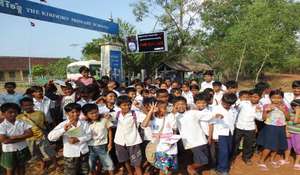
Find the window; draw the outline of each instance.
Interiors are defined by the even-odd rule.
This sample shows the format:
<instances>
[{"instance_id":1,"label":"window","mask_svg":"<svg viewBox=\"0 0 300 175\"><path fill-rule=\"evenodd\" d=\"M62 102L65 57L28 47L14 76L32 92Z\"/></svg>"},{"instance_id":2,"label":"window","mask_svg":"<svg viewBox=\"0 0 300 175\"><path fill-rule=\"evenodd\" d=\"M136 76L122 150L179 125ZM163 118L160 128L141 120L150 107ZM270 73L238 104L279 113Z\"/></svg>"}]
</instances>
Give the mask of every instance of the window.
<instances>
[{"instance_id":1,"label":"window","mask_svg":"<svg viewBox=\"0 0 300 175\"><path fill-rule=\"evenodd\" d=\"M30 71L26 70L21 73L23 73L23 77L26 78L29 76L29 72Z\"/></svg>"},{"instance_id":2,"label":"window","mask_svg":"<svg viewBox=\"0 0 300 175\"><path fill-rule=\"evenodd\" d=\"M9 77L11 80L15 80L16 76L15 72L9 72Z\"/></svg>"},{"instance_id":3,"label":"window","mask_svg":"<svg viewBox=\"0 0 300 175\"><path fill-rule=\"evenodd\" d=\"M79 74L79 70L81 66L82 65L74 65L76 66L71 66L67 68L67 73L72 74Z\"/></svg>"},{"instance_id":4,"label":"window","mask_svg":"<svg viewBox=\"0 0 300 175\"><path fill-rule=\"evenodd\" d=\"M90 71L90 73L92 76L99 75L101 66L99 65L90 65L90 69L89 67Z\"/></svg>"},{"instance_id":5,"label":"window","mask_svg":"<svg viewBox=\"0 0 300 175\"><path fill-rule=\"evenodd\" d=\"M0 81L5 81L4 72L0 71Z\"/></svg>"}]
</instances>

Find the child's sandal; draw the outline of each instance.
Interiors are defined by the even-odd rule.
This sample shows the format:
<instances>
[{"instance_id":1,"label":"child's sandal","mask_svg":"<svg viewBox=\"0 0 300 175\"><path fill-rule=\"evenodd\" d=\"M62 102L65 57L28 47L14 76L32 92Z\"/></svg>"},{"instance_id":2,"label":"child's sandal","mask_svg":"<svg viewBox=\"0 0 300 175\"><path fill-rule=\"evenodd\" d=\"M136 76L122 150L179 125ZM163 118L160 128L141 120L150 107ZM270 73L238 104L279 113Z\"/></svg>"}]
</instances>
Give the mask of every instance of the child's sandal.
<instances>
[{"instance_id":1,"label":"child's sandal","mask_svg":"<svg viewBox=\"0 0 300 175\"><path fill-rule=\"evenodd\" d=\"M271 161L271 164L273 168L279 168L280 166L280 164L274 161Z\"/></svg>"},{"instance_id":2,"label":"child's sandal","mask_svg":"<svg viewBox=\"0 0 300 175\"><path fill-rule=\"evenodd\" d=\"M285 160L279 160L278 163L280 166L290 164L290 162Z\"/></svg>"},{"instance_id":3,"label":"child's sandal","mask_svg":"<svg viewBox=\"0 0 300 175\"><path fill-rule=\"evenodd\" d=\"M257 166L259 167L261 171L269 171L269 169L266 164L258 164Z\"/></svg>"},{"instance_id":4,"label":"child's sandal","mask_svg":"<svg viewBox=\"0 0 300 175\"><path fill-rule=\"evenodd\" d=\"M300 171L300 164L295 164L294 166L294 170Z\"/></svg>"}]
</instances>

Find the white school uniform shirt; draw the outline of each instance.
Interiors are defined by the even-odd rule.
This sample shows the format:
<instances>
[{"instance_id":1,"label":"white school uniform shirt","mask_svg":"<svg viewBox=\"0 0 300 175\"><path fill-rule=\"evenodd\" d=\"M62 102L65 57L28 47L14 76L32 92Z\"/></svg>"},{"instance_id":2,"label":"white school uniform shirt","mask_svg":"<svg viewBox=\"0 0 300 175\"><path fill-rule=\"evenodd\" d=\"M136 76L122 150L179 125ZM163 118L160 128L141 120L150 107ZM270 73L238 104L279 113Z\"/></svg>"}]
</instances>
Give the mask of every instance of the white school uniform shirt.
<instances>
[{"instance_id":1,"label":"white school uniform shirt","mask_svg":"<svg viewBox=\"0 0 300 175\"><path fill-rule=\"evenodd\" d=\"M49 123L52 123L53 121L52 117L51 116L50 109L54 108L55 106L55 101L53 101L47 97L45 95L41 101L39 101L34 98L33 97L34 106L34 110L36 111L40 111L44 113L46 121Z\"/></svg>"},{"instance_id":2,"label":"white school uniform shirt","mask_svg":"<svg viewBox=\"0 0 300 175\"><path fill-rule=\"evenodd\" d=\"M191 104L195 102L194 101L193 95L191 91L187 91L189 92L182 92L182 96L186 98L187 102L187 104Z\"/></svg>"},{"instance_id":3,"label":"white school uniform shirt","mask_svg":"<svg viewBox=\"0 0 300 175\"><path fill-rule=\"evenodd\" d=\"M91 138L91 131L87 122L82 120L78 120L77 125L77 127L73 126L67 131L64 130L64 126L68 123L69 123L69 120L67 119L55 127L48 135L48 139L51 141L56 141L61 137L63 137L63 156L66 157L80 157L80 155L83 155L89 153L88 142ZM80 142L79 142L75 144L70 144L68 141L69 136L68 131L79 127L80 131L80 136L76 138L78 138Z\"/></svg>"},{"instance_id":4,"label":"white school uniform shirt","mask_svg":"<svg viewBox=\"0 0 300 175\"><path fill-rule=\"evenodd\" d=\"M120 111L120 108L116 105L114 105L113 109L109 109L106 105L98 105L99 113L102 114L106 114L107 113L112 114L112 113Z\"/></svg>"},{"instance_id":5,"label":"white school uniform shirt","mask_svg":"<svg viewBox=\"0 0 300 175\"><path fill-rule=\"evenodd\" d=\"M136 101L141 104L143 103L143 96L142 95L137 93L137 97L136 95L135 100Z\"/></svg>"},{"instance_id":6,"label":"white school uniform shirt","mask_svg":"<svg viewBox=\"0 0 300 175\"><path fill-rule=\"evenodd\" d=\"M163 152L169 155L176 155L178 152L177 145L176 143L172 144L167 143L167 141L170 137L174 135L173 133L176 128L176 119L174 114L169 114L164 117L165 118L152 117L154 118L150 121L150 125L152 133L152 138L151 142L158 144L157 145L156 152ZM158 143L157 143L157 139L159 136L159 140ZM165 120L164 125L163 124L163 120Z\"/></svg>"},{"instance_id":7,"label":"white school uniform shirt","mask_svg":"<svg viewBox=\"0 0 300 175\"><path fill-rule=\"evenodd\" d=\"M104 145L108 143L108 132L109 128L113 126L112 122L109 120L105 118L102 118L98 121L97 121L90 123L89 127L91 131L91 134L92 138L88 143L89 146L93 146Z\"/></svg>"},{"instance_id":8,"label":"white school uniform shirt","mask_svg":"<svg viewBox=\"0 0 300 175\"><path fill-rule=\"evenodd\" d=\"M284 93L284 102L287 107L288 107L289 111L293 110L292 109L291 106L291 102L296 99L300 99L300 96L295 97L294 93L289 92L285 92L287 93Z\"/></svg>"},{"instance_id":9,"label":"white school uniform shirt","mask_svg":"<svg viewBox=\"0 0 300 175\"><path fill-rule=\"evenodd\" d=\"M200 121L200 123L201 127L204 132L206 136L209 136L209 125L210 123L206 121ZM210 105L204 110L208 110L211 114L212 112L212 105Z\"/></svg>"},{"instance_id":10,"label":"white school uniform shirt","mask_svg":"<svg viewBox=\"0 0 300 175\"><path fill-rule=\"evenodd\" d=\"M117 127L116 133L115 134L114 143L115 143L122 146L133 146L142 143L142 140L140 135L138 131L138 127L140 123L142 123L146 116L146 115L138 111L134 111L136 116L136 121L134 118L133 113L134 112L130 111L124 116L121 112L119 112L119 116L117 119L117 112L112 113L112 118L115 123Z\"/></svg>"},{"instance_id":11,"label":"white school uniform shirt","mask_svg":"<svg viewBox=\"0 0 300 175\"><path fill-rule=\"evenodd\" d=\"M214 93L213 100L213 105L217 105L221 104L222 98L224 94L224 93L222 90L216 93Z\"/></svg>"},{"instance_id":12,"label":"white school uniform shirt","mask_svg":"<svg viewBox=\"0 0 300 175\"><path fill-rule=\"evenodd\" d=\"M213 85L212 85L214 81L208 82L204 81L201 83L201 87L200 92L202 92L206 89L209 88L213 89ZM227 89L223 84L221 88L223 91L226 91Z\"/></svg>"},{"instance_id":13,"label":"white school uniform shirt","mask_svg":"<svg viewBox=\"0 0 300 175\"><path fill-rule=\"evenodd\" d=\"M268 94L266 94L260 99L259 103L263 106L269 104L271 104L271 102L270 98Z\"/></svg>"},{"instance_id":14,"label":"white school uniform shirt","mask_svg":"<svg viewBox=\"0 0 300 175\"><path fill-rule=\"evenodd\" d=\"M144 136L143 140L146 141L151 141L152 139L152 131L150 126L146 127L141 128L144 130ZM141 112L146 115L144 116L148 115L144 112Z\"/></svg>"},{"instance_id":15,"label":"white school uniform shirt","mask_svg":"<svg viewBox=\"0 0 300 175\"><path fill-rule=\"evenodd\" d=\"M82 98L80 100L76 102L77 104L81 105L82 108L85 104L95 104L96 102L90 99L91 100L86 100Z\"/></svg>"},{"instance_id":16,"label":"white school uniform shirt","mask_svg":"<svg viewBox=\"0 0 300 175\"><path fill-rule=\"evenodd\" d=\"M229 136L230 134L233 135L235 126L236 116L237 118L237 113L236 109L232 107L229 110L225 109L221 104L217 106L215 106L213 107L212 112L213 117L215 117L216 114L220 114L224 116L223 117L222 119L215 119L214 126L213 135L213 139L215 139L217 140L219 136Z\"/></svg>"},{"instance_id":17,"label":"white school uniform shirt","mask_svg":"<svg viewBox=\"0 0 300 175\"><path fill-rule=\"evenodd\" d=\"M201 87L200 92L204 91L205 89L210 88L212 89L213 88L212 83L215 81L208 82L204 81L201 83Z\"/></svg>"},{"instance_id":18,"label":"white school uniform shirt","mask_svg":"<svg viewBox=\"0 0 300 175\"><path fill-rule=\"evenodd\" d=\"M19 101L24 97L20 94L15 92L14 94L7 94L9 93L0 94L0 106L5 103L14 103L19 104Z\"/></svg>"},{"instance_id":19,"label":"white school uniform shirt","mask_svg":"<svg viewBox=\"0 0 300 175\"><path fill-rule=\"evenodd\" d=\"M177 127L180 133L181 138L185 149L190 149L199 146L204 145L208 143L206 138L205 133L201 126L201 121L208 121L212 119L212 114L209 110L205 109L201 111L197 110L193 110L187 111L182 114L178 113L176 117L177 121Z\"/></svg>"},{"instance_id":20,"label":"white school uniform shirt","mask_svg":"<svg viewBox=\"0 0 300 175\"><path fill-rule=\"evenodd\" d=\"M29 125L21 120L16 120L14 124L4 119L4 120L0 125L0 134L5 136L7 137L20 135L24 134L24 131L29 129L33 126ZM2 143L2 151L5 152L13 152L22 150L27 147L27 142L26 144L25 138L24 140L19 142L6 144Z\"/></svg>"},{"instance_id":21,"label":"white school uniform shirt","mask_svg":"<svg viewBox=\"0 0 300 175\"><path fill-rule=\"evenodd\" d=\"M240 103L238 107L238 114L236 124L236 128L243 130L255 130L256 128L255 120L263 121L262 120L262 113L263 107L259 104L253 104L249 101L240 101ZM261 108L261 110L260 112L256 109L257 107Z\"/></svg>"}]
</instances>

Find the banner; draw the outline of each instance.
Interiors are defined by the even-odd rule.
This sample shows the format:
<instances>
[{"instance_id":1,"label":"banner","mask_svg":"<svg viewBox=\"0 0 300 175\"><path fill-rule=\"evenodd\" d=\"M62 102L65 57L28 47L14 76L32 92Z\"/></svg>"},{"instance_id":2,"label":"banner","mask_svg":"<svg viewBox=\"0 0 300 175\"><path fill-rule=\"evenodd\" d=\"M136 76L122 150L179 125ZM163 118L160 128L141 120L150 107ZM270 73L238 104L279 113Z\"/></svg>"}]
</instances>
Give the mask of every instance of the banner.
<instances>
[{"instance_id":1,"label":"banner","mask_svg":"<svg viewBox=\"0 0 300 175\"><path fill-rule=\"evenodd\" d=\"M122 78L122 58L121 51L117 51L111 50L110 53L110 64L111 78L116 81L121 82Z\"/></svg>"},{"instance_id":2,"label":"banner","mask_svg":"<svg viewBox=\"0 0 300 175\"><path fill-rule=\"evenodd\" d=\"M92 30L112 34L118 34L119 30L118 24L109 21L88 16L61 9L34 2L25 0L0 0L0 13L2 13L19 16L29 18L55 23L72 26ZM83 1L86 3L88 2Z\"/></svg>"}]
</instances>

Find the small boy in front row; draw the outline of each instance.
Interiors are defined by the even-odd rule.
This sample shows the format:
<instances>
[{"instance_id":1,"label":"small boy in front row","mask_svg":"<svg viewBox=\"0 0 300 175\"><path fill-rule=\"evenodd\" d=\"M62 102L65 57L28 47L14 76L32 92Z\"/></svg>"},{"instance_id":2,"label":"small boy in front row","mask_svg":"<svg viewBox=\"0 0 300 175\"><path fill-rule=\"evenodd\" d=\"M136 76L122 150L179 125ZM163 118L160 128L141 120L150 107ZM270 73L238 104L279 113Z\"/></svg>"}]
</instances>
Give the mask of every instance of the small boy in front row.
<instances>
[{"instance_id":1,"label":"small boy in front row","mask_svg":"<svg viewBox=\"0 0 300 175\"><path fill-rule=\"evenodd\" d=\"M48 135L48 139L51 141L57 141L61 137L63 137L63 145L64 167L64 174L69 175L75 175L79 174L84 175L89 175L89 166L88 162L89 158L89 154L88 142L91 138L91 131L89 125L86 121L78 120L81 112L81 106L76 103L68 103L64 108L67 115L68 119L62 122L53 129Z\"/></svg>"},{"instance_id":2,"label":"small boy in front row","mask_svg":"<svg viewBox=\"0 0 300 175\"><path fill-rule=\"evenodd\" d=\"M53 163L56 170L58 171L60 170L58 167L56 159L56 153L53 147L51 147L49 142L46 138L45 131L46 128L45 123L45 117L43 112L39 111L35 111L34 108L33 99L28 97L26 97L22 99L21 98L20 103L23 113L18 115L17 119L21 120L32 126L32 128L33 136L27 139L26 140L27 143L30 151L33 158L37 158L37 160L41 162L41 168L43 171L46 170L46 163L43 159L51 159Z\"/></svg>"},{"instance_id":3,"label":"small boy in front row","mask_svg":"<svg viewBox=\"0 0 300 175\"><path fill-rule=\"evenodd\" d=\"M17 115L20 113L20 108L17 104L13 103L4 103L1 107L1 112L5 119L0 125L0 141L2 144L2 151L0 163L2 167L6 169L6 175L25 175L25 167L26 163L30 158L30 153L25 140L28 138L34 136L31 130L31 126L20 120L16 120Z\"/></svg>"},{"instance_id":4,"label":"small boy in front row","mask_svg":"<svg viewBox=\"0 0 300 175\"><path fill-rule=\"evenodd\" d=\"M109 153L111 150L113 145L112 133L112 129L111 127L113 126L112 122L108 119L104 117L100 117L99 112L98 105L94 104L86 104L82 107L82 111L85 116L89 122L92 135L92 139L88 142L90 151L89 156L89 162L91 175L95 175L97 174L96 167L97 160L99 159L103 169L104 170L109 172L109 175L113 175L114 165Z\"/></svg>"},{"instance_id":5,"label":"small boy in front row","mask_svg":"<svg viewBox=\"0 0 300 175\"><path fill-rule=\"evenodd\" d=\"M237 107L238 109L238 116L237 118L235 131L234 138L234 145L233 160L238 156L239 152L239 146L242 139L243 139L242 159L246 165L252 165L252 163L251 159L253 155L255 150L256 134L256 126L255 121L257 120L262 121L262 107L259 103L261 96L260 90L256 89L254 89L249 91L250 96L249 100L241 100L240 103ZM242 91L240 93L240 100L244 95L242 95L247 93L241 93Z\"/></svg>"},{"instance_id":6,"label":"small boy in front row","mask_svg":"<svg viewBox=\"0 0 300 175\"><path fill-rule=\"evenodd\" d=\"M121 110L112 114L113 121L116 123L117 128L114 140L116 151L117 158L120 163L124 163L127 171L129 175L133 175L131 168L132 165L135 169L135 175L142 175L141 165L142 163L142 155L140 145L142 143L142 139L139 133L138 129L139 125L145 119L146 115L138 111L131 110L132 102L130 98L126 94L118 97L117 101L117 105Z\"/></svg>"},{"instance_id":7,"label":"small boy in front row","mask_svg":"<svg viewBox=\"0 0 300 175\"><path fill-rule=\"evenodd\" d=\"M238 97L234 94L230 93L225 93L222 98L221 104L220 104L212 109L212 115L215 116L222 116L222 119L218 119L213 126L213 137L218 140L218 149L217 153L218 157L217 162L216 174L224 175L228 175L228 173L230 169L230 161L233 148L233 144L232 143L233 141L234 127L237 115L237 111L235 110L233 106L236 102Z\"/></svg>"},{"instance_id":8,"label":"small boy in front row","mask_svg":"<svg viewBox=\"0 0 300 175\"><path fill-rule=\"evenodd\" d=\"M202 93L195 96L195 102L199 110L187 110L187 103L184 97L178 97L174 98L174 106L177 110L178 114L176 116L177 121L177 125L185 150L191 150L193 154L193 163L187 166L187 170L188 174L197 174L197 172L200 168L209 163L208 158L209 154L208 143L204 129L201 125L201 120L202 122L206 121L207 122L213 118L212 113L205 107L207 106L206 99L206 95Z\"/></svg>"}]
</instances>

